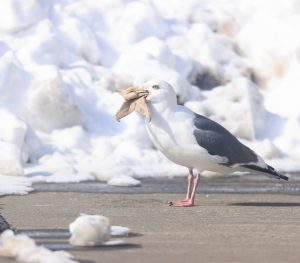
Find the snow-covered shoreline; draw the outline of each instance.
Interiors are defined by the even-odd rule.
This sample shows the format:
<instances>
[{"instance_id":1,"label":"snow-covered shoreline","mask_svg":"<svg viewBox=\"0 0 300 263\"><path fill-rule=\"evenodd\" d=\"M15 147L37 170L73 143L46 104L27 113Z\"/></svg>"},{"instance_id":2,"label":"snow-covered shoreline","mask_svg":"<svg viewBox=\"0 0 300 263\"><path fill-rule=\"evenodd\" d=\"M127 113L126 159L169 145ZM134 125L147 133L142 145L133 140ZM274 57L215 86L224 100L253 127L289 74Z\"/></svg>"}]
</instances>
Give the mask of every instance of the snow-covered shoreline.
<instances>
[{"instance_id":1,"label":"snow-covered shoreline","mask_svg":"<svg viewBox=\"0 0 300 263\"><path fill-rule=\"evenodd\" d=\"M0 13L0 174L30 177L30 181L63 182L89 180L100 180L120 183L118 177L122 175L122 186L126 176L133 177L179 175L185 173L183 169L171 163L153 148L147 136L142 117L133 113L118 123L113 116L123 100L113 92L116 87L122 88L156 78L167 80L175 87L180 103L221 123L280 171L300 171L300 109L299 102L300 39L297 29L300 22L300 4L296 0L287 2L266 0L254 2L249 0L237 1L181 0L167 1L153 0L137 1L115 0L96 1L88 0L69 1L27 0L3 0Z\"/></svg>"}]
</instances>

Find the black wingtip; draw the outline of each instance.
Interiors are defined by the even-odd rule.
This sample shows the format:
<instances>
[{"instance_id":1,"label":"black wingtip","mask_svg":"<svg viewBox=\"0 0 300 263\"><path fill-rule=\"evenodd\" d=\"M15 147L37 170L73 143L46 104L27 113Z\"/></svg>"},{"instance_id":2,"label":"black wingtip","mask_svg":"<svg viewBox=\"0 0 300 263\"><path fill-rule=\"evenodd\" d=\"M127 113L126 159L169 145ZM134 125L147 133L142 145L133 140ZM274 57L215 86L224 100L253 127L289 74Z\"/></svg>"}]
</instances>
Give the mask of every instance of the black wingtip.
<instances>
[{"instance_id":1,"label":"black wingtip","mask_svg":"<svg viewBox=\"0 0 300 263\"><path fill-rule=\"evenodd\" d=\"M282 179L286 181L289 181L289 177L282 175L277 173L279 178L277 179Z\"/></svg>"},{"instance_id":2,"label":"black wingtip","mask_svg":"<svg viewBox=\"0 0 300 263\"><path fill-rule=\"evenodd\" d=\"M270 174L274 176L276 177L274 178L280 179L284 179L282 180L288 181L289 179L290 178L286 176L278 173L272 166L267 165L267 166L268 167L264 168L254 165L250 164L252 165L242 165L243 167L260 172Z\"/></svg>"},{"instance_id":3,"label":"black wingtip","mask_svg":"<svg viewBox=\"0 0 300 263\"><path fill-rule=\"evenodd\" d=\"M288 179L290 178L286 176L278 173L272 166L268 165L267 166L267 171L273 175L275 175L278 179L282 179L286 181L290 180Z\"/></svg>"}]
</instances>

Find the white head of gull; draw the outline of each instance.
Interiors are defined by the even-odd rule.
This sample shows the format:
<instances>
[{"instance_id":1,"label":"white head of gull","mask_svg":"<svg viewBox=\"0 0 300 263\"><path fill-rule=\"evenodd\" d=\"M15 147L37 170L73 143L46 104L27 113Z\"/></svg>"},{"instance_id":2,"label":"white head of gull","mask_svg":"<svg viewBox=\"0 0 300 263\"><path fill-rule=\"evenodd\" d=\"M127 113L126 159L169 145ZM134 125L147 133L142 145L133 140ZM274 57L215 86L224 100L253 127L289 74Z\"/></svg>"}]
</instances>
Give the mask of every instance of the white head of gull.
<instances>
[{"instance_id":1,"label":"white head of gull","mask_svg":"<svg viewBox=\"0 0 300 263\"><path fill-rule=\"evenodd\" d=\"M145 121L149 136L155 147L165 155L170 160L179 165L185 166L188 170L188 183L186 199L169 202L170 206L182 207L193 206L194 204L196 190L200 182L200 174L203 170L217 172L222 174L231 173L236 171L260 173L275 178L288 180L288 177L280 174L272 167L265 163L262 158L249 148L243 144L233 135L221 125L210 119L195 113L187 108L177 104L177 96L172 86L167 82L160 80L152 80L139 86L140 90L147 93L146 98L146 103L151 115L151 121ZM194 171L197 173L194 178Z\"/></svg>"},{"instance_id":2,"label":"white head of gull","mask_svg":"<svg viewBox=\"0 0 300 263\"><path fill-rule=\"evenodd\" d=\"M177 97L175 92L172 86L168 83L164 81L155 80L155 81L146 82L146 83L141 86L142 89L146 90L150 93L149 94L146 99L149 103L150 106L154 106L156 108L155 109L163 111L165 110L169 110L176 107L177 105Z\"/></svg>"}]
</instances>

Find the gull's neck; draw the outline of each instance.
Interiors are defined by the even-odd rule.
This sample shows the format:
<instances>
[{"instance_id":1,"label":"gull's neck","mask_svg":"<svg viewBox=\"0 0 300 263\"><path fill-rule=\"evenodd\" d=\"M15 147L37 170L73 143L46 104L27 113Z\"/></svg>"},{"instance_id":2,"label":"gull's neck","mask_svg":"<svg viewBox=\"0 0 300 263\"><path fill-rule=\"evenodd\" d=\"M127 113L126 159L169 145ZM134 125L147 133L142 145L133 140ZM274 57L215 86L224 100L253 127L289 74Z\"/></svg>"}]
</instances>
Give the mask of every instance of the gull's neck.
<instances>
[{"instance_id":1,"label":"gull's neck","mask_svg":"<svg viewBox=\"0 0 300 263\"><path fill-rule=\"evenodd\" d=\"M156 114L165 115L175 111L177 106L177 103L175 102L173 103L169 101L163 101L161 102L156 103L150 102L148 103L149 109L151 113L152 114Z\"/></svg>"},{"instance_id":2,"label":"gull's neck","mask_svg":"<svg viewBox=\"0 0 300 263\"><path fill-rule=\"evenodd\" d=\"M178 105L176 103L172 104L160 103L149 103L148 106L150 111L151 117L151 123L155 125L158 123L162 124L163 123L168 123L169 120L174 116L174 112L175 112Z\"/></svg>"}]
</instances>

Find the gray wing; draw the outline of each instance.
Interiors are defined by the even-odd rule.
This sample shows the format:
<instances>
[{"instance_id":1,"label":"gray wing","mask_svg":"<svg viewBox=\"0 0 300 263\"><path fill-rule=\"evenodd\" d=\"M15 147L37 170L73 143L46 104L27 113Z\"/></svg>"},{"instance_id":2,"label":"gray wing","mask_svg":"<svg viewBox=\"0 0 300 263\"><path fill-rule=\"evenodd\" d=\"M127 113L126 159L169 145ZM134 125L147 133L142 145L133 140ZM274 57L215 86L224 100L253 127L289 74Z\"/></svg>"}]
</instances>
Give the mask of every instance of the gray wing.
<instances>
[{"instance_id":1,"label":"gray wing","mask_svg":"<svg viewBox=\"0 0 300 263\"><path fill-rule=\"evenodd\" d=\"M244 145L234 136L227 130L219 124L201 115L195 114L194 122L195 128L193 133L199 145L207 150L210 155L215 155L225 157L228 159L227 163L222 163L222 164L230 166L237 164L243 164L254 163L258 162L258 157L255 152L250 149Z\"/></svg>"}]
</instances>

